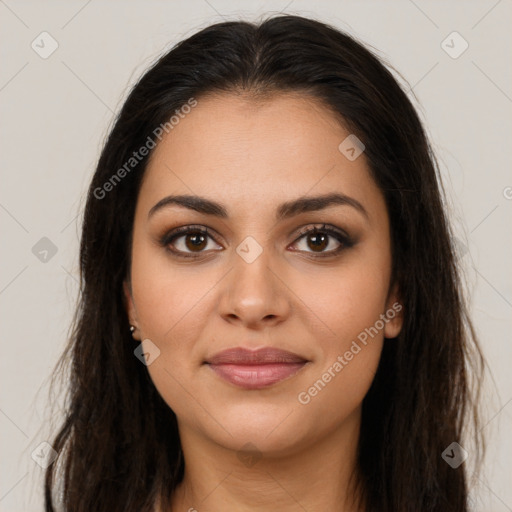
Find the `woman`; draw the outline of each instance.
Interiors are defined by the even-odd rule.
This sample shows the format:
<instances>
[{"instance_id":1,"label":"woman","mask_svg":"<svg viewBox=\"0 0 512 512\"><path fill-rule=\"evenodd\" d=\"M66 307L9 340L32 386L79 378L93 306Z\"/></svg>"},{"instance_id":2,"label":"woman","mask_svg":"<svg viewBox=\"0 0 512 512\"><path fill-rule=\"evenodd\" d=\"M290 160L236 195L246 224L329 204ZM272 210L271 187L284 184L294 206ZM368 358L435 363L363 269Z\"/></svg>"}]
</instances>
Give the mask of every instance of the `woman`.
<instances>
[{"instance_id":1,"label":"woman","mask_svg":"<svg viewBox=\"0 0 512 512\"><path fill-rule=\"evenodd\" d=\"M483 360L465 307L436 164L418 117L404 92L381 62L358 42L328 25L296 16L276 16L261 23L229 22L209 26L168 51L137 83L125 103L106 142L89 190L81 243L81 298L69 346L59 364L72 360L66 419L53 444L60 457L46 474L46 511L54 510L51 496L55 482L62 478L62 508L67 511L296 510L363 511L468 511L468 490L463 433L469 425L479 425L475 399L468 384L468 363L480 377ZM473 459L479 452L482 440L474 433Z\"/></svg>"}]
</instances>

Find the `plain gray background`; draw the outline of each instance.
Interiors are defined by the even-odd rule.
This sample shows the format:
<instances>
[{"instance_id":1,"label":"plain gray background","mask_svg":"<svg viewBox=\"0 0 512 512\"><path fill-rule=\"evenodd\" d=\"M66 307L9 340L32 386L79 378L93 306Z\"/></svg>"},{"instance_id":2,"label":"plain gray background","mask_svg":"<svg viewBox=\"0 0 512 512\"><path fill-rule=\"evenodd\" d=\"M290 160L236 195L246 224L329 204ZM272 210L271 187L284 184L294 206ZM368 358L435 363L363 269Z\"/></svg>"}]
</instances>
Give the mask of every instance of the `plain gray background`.
<instances>
[{"instance_id":1,"label":"plain gray background","mask_svg":"<svg viewBox=\"0 0 512 512\"><path fill-rule=\"evenodd\" d=\"M63 348L76 297L80 208L105 135L130 86L161 52L206 25L225 19L257 20L262 14L280 11L308 16L331 23L369 44L405 78L404 84L424 120L442 169L449 200L449 211L459 240L460 262L466 273L472 313L490 369L489 385L485 387L484 430L490 446L482 479L472 482L474 510L498 512L512 511L512 387L510 326L512 305L511 254L512 183L511 166L512 57L511 0L426 2L418 0L318 2L295 0L236 2L232 0L148 1L30 1L0 0L1 54L0 86L2 178L0 197L0 222L3 235L0 293L2 349L1 366L0 421L1 450L0 511L42 511L42 470L30 455L54 433L47 422L48 410L47 388L49 375Z\"/></svg>"}]
</instances>

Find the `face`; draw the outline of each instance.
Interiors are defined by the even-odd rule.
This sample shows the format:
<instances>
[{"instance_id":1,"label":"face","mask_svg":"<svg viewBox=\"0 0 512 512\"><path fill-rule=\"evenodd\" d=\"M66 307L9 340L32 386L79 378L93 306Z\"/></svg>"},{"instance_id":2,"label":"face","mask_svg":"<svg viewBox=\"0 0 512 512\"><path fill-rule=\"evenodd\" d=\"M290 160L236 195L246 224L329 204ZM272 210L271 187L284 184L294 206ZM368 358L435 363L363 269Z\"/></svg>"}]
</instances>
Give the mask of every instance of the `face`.
<instances>
[{"instance_id":1,"label":"face","mask_svg":"<svg viewBox=\"0 0 512 512\"><path fill-rule=\"evenodd\" d=\"M376 372L384 338L398 336L402 323L396 287L391 284L391 252L389 222L383 195L371 178L364 153L355 159L349 140L339 147L350 134L323 105L305 96L281 94L263 102L233 94L205 97L158 143L149 162L138 197L134 225L131 274L124 287L130 321L149 358L147 369L158 391L177 417L181 433L190 432L236 451L249 442L266 454L280 454L303 448L342 430L347 423L360 415L361 404ZM171 200L170 196L197 196L216 205L188 207ZM338 197L332 201L295 201L326 196ZM247 349L218 358L220 351L237 348ZM287 352L261 351L270 348Z\"/></svg>"}]
</instances>

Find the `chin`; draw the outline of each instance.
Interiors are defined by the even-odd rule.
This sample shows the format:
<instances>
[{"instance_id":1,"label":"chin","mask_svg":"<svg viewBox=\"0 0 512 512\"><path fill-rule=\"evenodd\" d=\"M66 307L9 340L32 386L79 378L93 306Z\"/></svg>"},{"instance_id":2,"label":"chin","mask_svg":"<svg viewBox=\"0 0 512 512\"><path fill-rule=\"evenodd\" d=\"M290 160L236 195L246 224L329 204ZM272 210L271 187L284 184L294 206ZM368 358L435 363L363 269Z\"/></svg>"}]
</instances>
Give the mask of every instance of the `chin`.
<instances>
[{"instance_id":1,"label":"chin","mask_svg":"<svg viewBox=\"0 0 512 512\"><path fill-rule=\"evenodd\" d=\"M263 405L259 406L246 404L229 409L225 407L222 414L222 427L215 423L215 431L211 431L206 434L224 447L237 451L246 445L251 444L260 452L270 456L282 456L293 451L318 429L308 423L312 417L306 418L299 416L300 409L291 407L287 408L275 406Z\"/></svg>"}]
</instances>

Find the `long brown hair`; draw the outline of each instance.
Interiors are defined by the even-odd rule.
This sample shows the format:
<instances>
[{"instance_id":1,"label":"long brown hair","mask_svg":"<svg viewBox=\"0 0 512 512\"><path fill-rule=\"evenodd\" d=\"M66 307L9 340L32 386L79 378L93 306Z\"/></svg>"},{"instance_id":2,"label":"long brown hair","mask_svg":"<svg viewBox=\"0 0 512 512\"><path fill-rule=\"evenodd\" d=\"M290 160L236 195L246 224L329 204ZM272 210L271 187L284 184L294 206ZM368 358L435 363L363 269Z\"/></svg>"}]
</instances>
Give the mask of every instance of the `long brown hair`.
<instances>
[{"instance_id":1,"label":"long brown hair","mask_svg":"<svg viewBox=\"0 0 512 512\"><path fill-rule=\"evenodd\" d=\"M384 195L390 219L393 260L392 276L398 283L404 308L404 324L399 337L385 341L378 372L364 401L358 461L366 511L467 512L468 480L464 464L454 469L441 455L453 441L464 445L463 434L468 425L474 427L472 455L484 448L479 433L478 392L470 387L468 368L473 370L477 382L483 373L484 362L465 304L452 237L446 216L439 170L423 128L410 99L377 56L352 37L324 23L296 16L274 16L260 23L224 22L209 26L180 43L156 61L133 88L123 106L104 145L87 195L80 249L80 294L68 344L55 369L55 376L69 371L64 423L51 443L60 456L46 472L45 491L46 512L54 511L53 489L60 481L63 510L71 512L151 511L158 497L168 509L172 492L182 479L184 467L175 414L159 395L146 369L135 356L123 296L123 281L129 274L132 226L139 188L149 155L141 159L129 172L119 173L135 152L189 100L213 92L269 94L278 91L301 92L322 101L365 145L365 154L374 179ZM123 178L112 181L114 173Z\"/></svg>"}]
</instances>

